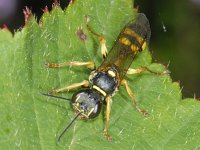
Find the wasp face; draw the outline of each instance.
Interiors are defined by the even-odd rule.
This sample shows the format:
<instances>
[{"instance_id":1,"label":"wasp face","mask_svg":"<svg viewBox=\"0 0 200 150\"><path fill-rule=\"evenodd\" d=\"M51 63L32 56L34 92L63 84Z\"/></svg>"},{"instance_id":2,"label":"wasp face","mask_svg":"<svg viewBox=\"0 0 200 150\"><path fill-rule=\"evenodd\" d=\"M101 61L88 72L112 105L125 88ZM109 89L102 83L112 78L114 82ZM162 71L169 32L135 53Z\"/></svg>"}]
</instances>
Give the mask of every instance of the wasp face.
<instances>
[{"instance_id":1,"label":"wasp face","mask_svg":"<svg viewBox=\"0 0 200 150\"><path fill-rule=\"evenodd\" d=\"M73 106L74 110L78 113L81 112L81 118L89 118L89 119L97 117L101 110L102 104L102 103L104 99L103 95L96 91L97 90L91 89L83 89L85 90L81 90L74 94L72 98Z\"/></svg>"}]
</instances>

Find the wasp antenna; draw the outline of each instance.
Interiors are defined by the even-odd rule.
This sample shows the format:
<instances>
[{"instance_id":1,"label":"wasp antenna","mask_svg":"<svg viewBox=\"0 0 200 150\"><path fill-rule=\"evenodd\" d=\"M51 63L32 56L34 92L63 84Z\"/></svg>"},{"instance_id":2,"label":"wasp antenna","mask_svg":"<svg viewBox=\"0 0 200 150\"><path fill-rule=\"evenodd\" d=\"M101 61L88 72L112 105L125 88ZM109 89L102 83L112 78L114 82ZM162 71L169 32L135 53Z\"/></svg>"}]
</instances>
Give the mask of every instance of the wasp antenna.
<instances>
[{"instance_id":1,"label":"wasp antenna","mask_svg":"<svg viewBox=\"0 0 200 150\"><path fill-rule=\"evenodd\" d=\"M69 99L62 97L56 96L49 94L40 92L40 94L44 95L45 96L59 99L64 100L71 102L71 99Z\"/></svg>"},{"instance_id":2,"label":"wasp antenna","mask_svg":"<svg viewBox=\"0 0 200 150\"><path fill-rule=\"evenodd\" d=\"M81 116L81 112L77 113L77 114L68 125L62 132L58 138L58 142L59 142L61 138L68 129L78 117L80 114Z\"/></svg>"}]
</instances>

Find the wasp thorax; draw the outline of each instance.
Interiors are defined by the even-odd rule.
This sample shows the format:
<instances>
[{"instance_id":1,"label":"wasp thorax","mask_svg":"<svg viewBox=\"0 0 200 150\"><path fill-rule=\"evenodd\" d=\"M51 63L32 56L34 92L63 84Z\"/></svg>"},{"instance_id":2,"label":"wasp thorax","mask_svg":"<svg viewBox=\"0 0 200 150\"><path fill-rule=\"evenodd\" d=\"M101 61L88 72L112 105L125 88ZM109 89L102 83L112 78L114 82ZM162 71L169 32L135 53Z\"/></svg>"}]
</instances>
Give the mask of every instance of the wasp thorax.
<instances>
[{"instance_id":1,"label":"wasp thorax","mask_svg":"<svg viewBox=\"0 0 200 150\"><path fill-rule=\"evenodd\" d=\"M73 107L76 112L81 112L81 117L84 118L95 118L100 113L102 105L102 103L104 99L103 95L101 94L97 91L93 89L85 89L80 91L79 91L73 95L72 99L73 103Z\"/></svg>"}]
</instances>

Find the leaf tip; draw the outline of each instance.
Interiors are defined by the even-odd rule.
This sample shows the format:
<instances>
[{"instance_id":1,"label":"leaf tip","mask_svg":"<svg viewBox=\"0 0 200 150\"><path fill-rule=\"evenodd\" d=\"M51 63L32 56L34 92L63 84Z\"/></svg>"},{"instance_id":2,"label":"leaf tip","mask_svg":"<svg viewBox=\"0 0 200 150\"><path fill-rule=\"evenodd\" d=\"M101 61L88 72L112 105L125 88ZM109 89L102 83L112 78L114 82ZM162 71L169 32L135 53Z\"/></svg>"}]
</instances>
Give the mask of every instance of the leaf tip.
<instances>
[{"instance_id":1,"label":"leaf tip","mask_svg":"<svg viewBox=\"0 0 200 150\"><path fill-rule=\"evenodd\" d=\"M179 80L177 81L176 81L173 83L180 87L180 82L182 81Z\"/></svg>"},{"instance_id":2,"label":"leaf tip","mask_svg":"<svg viewBox=\"0 0 200 150\"><path fill-rule=\"evenodd\" d=\"M29 9L26 5L24 10L23 8L23 12L25 19L25 24L27 24L27 23L30 19L32 15L32 13L30 9Z\"/></svg>"},{"instance_id":3,"label":"leaf tip","mask_svg":"<svg viewBox=\"0 0 200 150\"><path fill-rule=\"evenodd\" d=\"M5 24L3 24L3 29L8 29L8 26Z\"/></svg>"},{"instance_id":4,"label":"leaf tip","mask_svg":"<svg viewBox=\"0 0 200 150\"><path fill-rule=\"evenodd\" d=\"M47 7L46 5L44 9L41 10L45 13L49 13L48 5Z\"/></svg>"},{"instance_id":5,"label":"leaf tip","mask_svg":"<svg viewBox=\"0 0 200 150\"><path fill-rule=\"evenodd\" d=\"M198 98L195 99L200 102L200 97Z\"/></svg>"},{"instance_id":6,"label":"leaf tip","mask_svg":"<svg viewBox=\"0 0 200 150\"><path fill-rule=\"evenodd\" d=\"M69 4L74 4L75 0L70 0Z\"/></svg>"},{"instance_id":7,"label":"leaf tip","mask_svg":"<svg viewBox=\"0 0 200 150\"><path fill-rule=\"evenodd\" d=\"M5 24L3 24L2 28L3 30L7 30L10 31L7 25Z\"/></svg>"},{"instance_id":8,"label":"leaf tip","mask_svg":"<svg viewBox=\"0 0 200 150\"><path fill-rule=\"evenodd\" d=\"M54 0L54 2L52 6L52 8L56 7L60 7L60 2L59 4L58 0Z\"/></svg>"},{"instance_id":9,"label":"leaf tip","mask_svg":"<svg viewBox=\"0 0 200 150\"><path fill-rule=\"evenodd\" d=\"M12 32L7 25L8 24L3 24L1 28L0 29L6 31L10 32L12 35Z\"/></svg>"}]
</instances>

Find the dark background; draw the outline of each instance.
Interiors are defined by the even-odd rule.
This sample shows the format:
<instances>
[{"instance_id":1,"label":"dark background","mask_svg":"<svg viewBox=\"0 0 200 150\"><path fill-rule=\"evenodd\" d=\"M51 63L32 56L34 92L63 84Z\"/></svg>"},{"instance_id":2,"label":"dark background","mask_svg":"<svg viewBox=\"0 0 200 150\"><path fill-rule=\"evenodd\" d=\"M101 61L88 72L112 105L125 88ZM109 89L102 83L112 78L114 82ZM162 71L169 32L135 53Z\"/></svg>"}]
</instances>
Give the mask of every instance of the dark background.
<instances>
[{"instance_id":1,"label":"dark background","mask_svg":"<svg viewBox=\"0 0 200 150\"><path fill-rule=\"evenodd\" d=\"M183 93L184 97L192 97L196 96L198 99L200 96L200 56L200 0L144 0L135 0L135 6L139 6L139 11L145 13L149 19L151 25L152 35L150 44L150 48L153 53L153 57L155 61L161 63L165 65L169 65L169 67L173 81L178 81L183 89ZM24 24L24 19L23 10L27 5L37 17L38 21L43 12L42 9L44 9L47 5L50 11L54 0L47 0L43 1L39 0L0 0L0 26L3 27L5 23L9 29L13 32L21 28ZM60 4L63 10L68 4L69 0L61 0Z\"/></svg>"}]
</instances>

